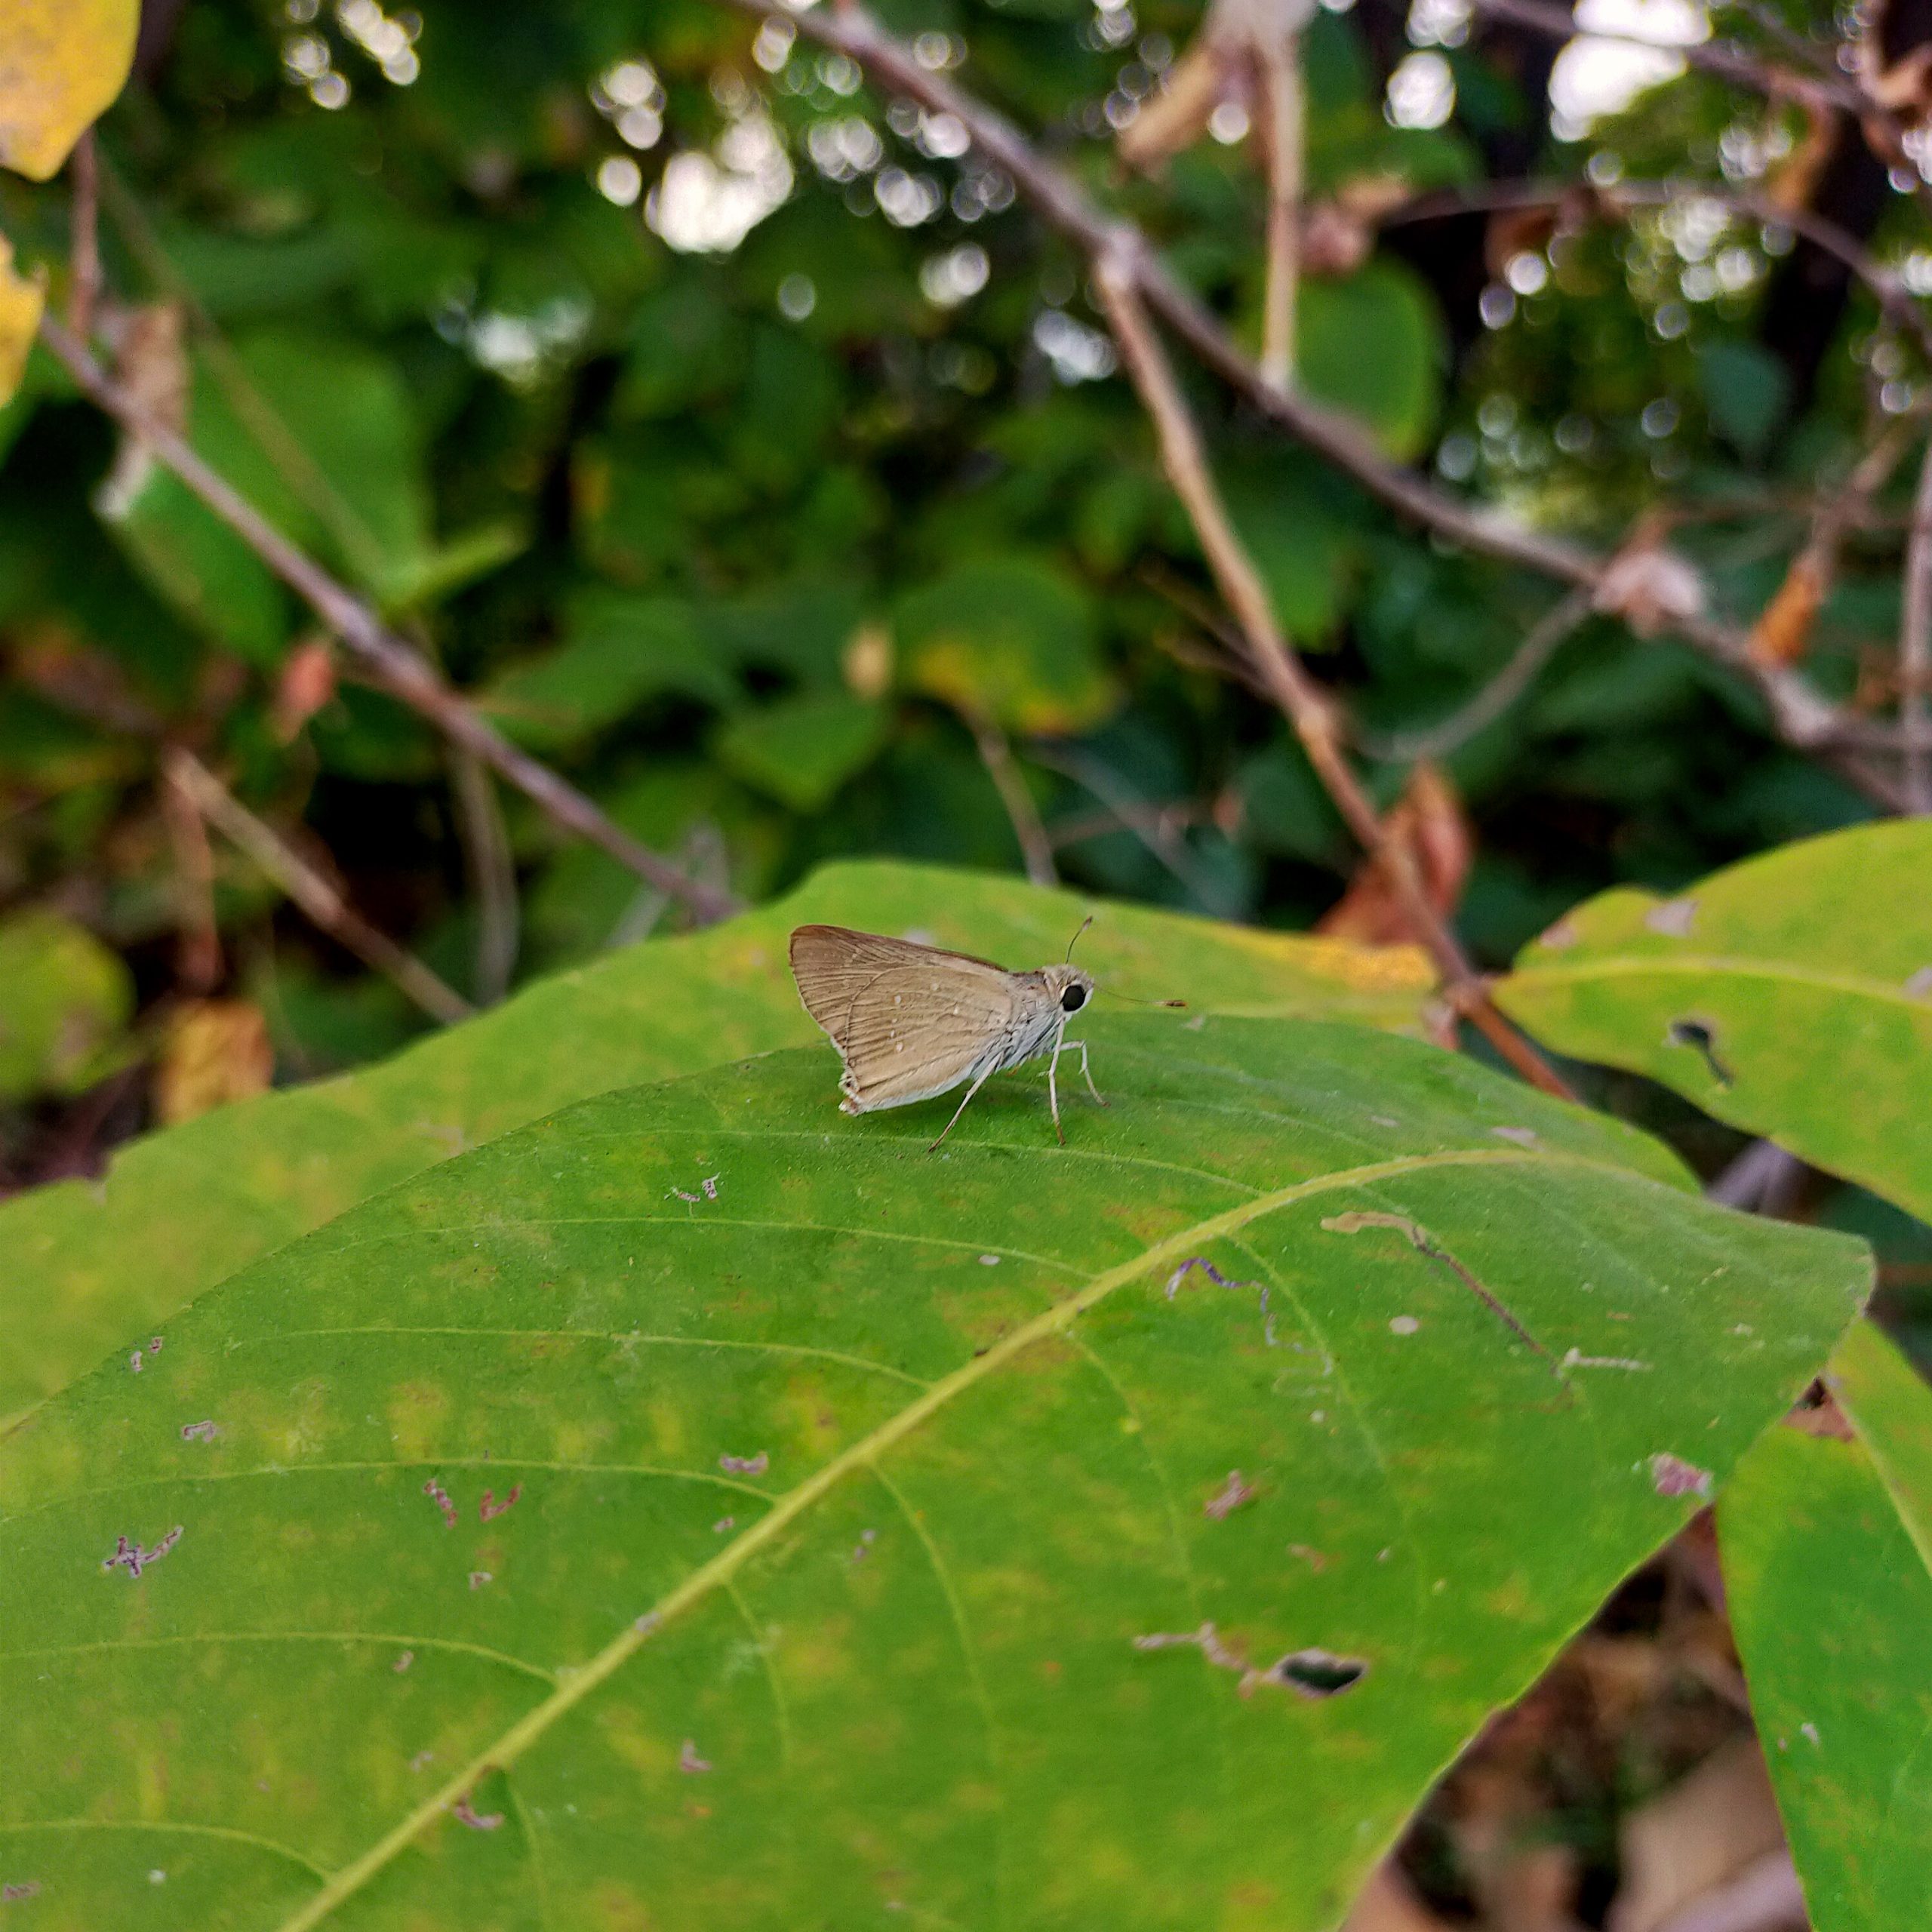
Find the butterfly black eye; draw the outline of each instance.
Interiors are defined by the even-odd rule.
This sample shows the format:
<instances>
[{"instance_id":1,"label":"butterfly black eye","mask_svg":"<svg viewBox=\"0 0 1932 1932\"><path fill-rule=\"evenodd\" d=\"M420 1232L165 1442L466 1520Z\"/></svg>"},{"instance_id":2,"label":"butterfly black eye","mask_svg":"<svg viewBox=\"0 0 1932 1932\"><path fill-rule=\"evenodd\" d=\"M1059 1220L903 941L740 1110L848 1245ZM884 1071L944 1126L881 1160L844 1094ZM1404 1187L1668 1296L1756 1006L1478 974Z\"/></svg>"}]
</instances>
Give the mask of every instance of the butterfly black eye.
<instances>
[{"instance_id":1,"label":"butterfly black eye","mask_svg":"<svg viewBox=\"0 0 1932 1932\"><path fill-rule=\"evenodd\" d=\"M1085 989L1076 984L1068 986L1062 995L1060 1002L1063 1011L1069 1014L1077 1012L1084 1006L1088 996Z\"/></svg>"}]
</instances>

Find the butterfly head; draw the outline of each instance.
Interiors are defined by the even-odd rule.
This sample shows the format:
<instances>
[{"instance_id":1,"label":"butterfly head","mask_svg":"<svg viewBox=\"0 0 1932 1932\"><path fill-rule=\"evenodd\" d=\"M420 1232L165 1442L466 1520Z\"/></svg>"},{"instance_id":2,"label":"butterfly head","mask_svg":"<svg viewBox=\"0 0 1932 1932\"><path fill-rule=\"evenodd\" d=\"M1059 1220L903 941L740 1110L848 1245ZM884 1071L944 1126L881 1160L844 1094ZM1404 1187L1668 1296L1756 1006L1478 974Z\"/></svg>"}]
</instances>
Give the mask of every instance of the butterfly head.
<instances>
[{"instance_id":1,"label":"butterfly head","mask_svg":"<svg viewBox=\"0 0 1932 1932\"><path fill-rule=\"evenodd\" d=\"M1064 1015L1070 1017L1081 1011L1092 998L1097 985L1093 976L1081 968L1068 964L1058 964L1042 969L1041 977L1048 994Z\"/></svg>"}]
</instances>

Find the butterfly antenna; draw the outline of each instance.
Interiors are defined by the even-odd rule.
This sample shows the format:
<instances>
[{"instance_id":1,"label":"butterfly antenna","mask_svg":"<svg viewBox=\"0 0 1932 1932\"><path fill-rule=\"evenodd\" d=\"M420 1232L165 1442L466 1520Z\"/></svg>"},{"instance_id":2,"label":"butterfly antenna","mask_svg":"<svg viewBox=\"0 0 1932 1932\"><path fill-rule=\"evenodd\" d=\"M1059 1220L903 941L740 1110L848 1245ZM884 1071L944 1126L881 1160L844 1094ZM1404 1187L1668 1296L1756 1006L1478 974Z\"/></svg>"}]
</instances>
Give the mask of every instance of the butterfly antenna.
<instances>
[{"instance_id":1,"label":"butterfly antenna","mask_svg":"<svg viewBox=\"0 0 1932 1932\"><path fill-rule=\"evenodd\" d=\"M1124 994L1103 986L1096 987L1097 991L1110 998L1120 999L1131 1003L1168 1008L1186 1008L1187 1002L1180 998L1161 1000L1150 1000Z\"/></svg>"},{"instance_id":2,"label":"butterfly antenna","mask_svg":"<svg viewBox=\"0 0 1932 1932\"><path fill-rule=\"evenodd\" d=\"M1069 943L1065 957L1066 961L1070 963L1072 952L1077 941L1094 921L1094 915L1089 915L1084 918Z\"/></svg>"}]
</instances>

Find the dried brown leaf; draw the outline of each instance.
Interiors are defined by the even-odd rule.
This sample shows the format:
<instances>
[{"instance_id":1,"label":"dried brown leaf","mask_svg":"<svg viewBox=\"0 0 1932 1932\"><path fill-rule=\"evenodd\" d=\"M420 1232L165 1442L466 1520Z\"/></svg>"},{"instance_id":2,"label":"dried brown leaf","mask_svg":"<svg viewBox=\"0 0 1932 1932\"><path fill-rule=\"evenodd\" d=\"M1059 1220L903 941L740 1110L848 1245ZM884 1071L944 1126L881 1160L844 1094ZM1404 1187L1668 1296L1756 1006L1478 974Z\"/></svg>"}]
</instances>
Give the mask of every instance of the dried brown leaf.
<instances>
[{"instance_id":1,"label":"dried brown leaf","mask_svg":"<svg viewBox=\"0 0 1932 1932\"><path fill-rule=\"evenodd\" d=\"M1426 762L1417 765L1404 793L1385 821L1387 835L1407 848L1420 875L1429 902L1440 913L1451 913L1460 900L1474 857L1474 837L1453 786L1439 768ZM1372 859L1363 860L1342 899L1317 923L1317 932L1371 944L1392 944L1414 939L1404 912L1383 868Z\"/></svg>"},{"instance_id":2,"label":"dried brown leaf","mask_svg":"<svg viewBox=\"0 0 1932 1932\"><path fill-rule=\"evenodd\" d=\"M153 1084L156 1110L162 1124L171 1125L267 1090L273 1073L273 1055L266 1020L259 1007L244 1000L205 1000L188 1003L176 1014L167 1032Z\"/></svg>"},{"instance_id":3,"label":"dried brown leaf","mask_svg":"<svg viewBox=\"0 0 1932 1932\"><path fill-rule=\"evenodd\" d=\"M1813 625L1828 589L1826 571L1820 558L1808 547L1795 556L1779 588L1753 626L1750 636L1750 654L1757 663L1788 666L1801 661L1808 651Z\"/></svg>"},{"instance_id":4,"label":"dried brown leaf","mask_svg":"<svg viewBox=\"0 0 1932 1932\"><path fill-rule=\"evenodd\" d=\"M337 672L333 648L325 638L312 638L297 646L286 660L278 680L271 712L271 725L279 743L290 743L309 721L334 698L337 687Z\"/></svg>"}]
</instances>

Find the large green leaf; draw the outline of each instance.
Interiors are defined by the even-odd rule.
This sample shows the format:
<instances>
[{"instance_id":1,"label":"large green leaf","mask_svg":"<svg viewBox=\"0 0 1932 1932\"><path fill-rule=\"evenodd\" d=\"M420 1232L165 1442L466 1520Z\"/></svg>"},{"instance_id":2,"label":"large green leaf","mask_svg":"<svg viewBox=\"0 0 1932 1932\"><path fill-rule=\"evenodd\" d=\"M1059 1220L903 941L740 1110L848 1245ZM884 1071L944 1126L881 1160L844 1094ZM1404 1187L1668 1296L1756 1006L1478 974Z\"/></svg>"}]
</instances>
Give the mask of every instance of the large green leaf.
<instances>
[{"instance_id":1,"label":"large green leaf","mask_svg":"<svg viewBox=\"0 0 1932 1932\"><path fill-rule=\"evenodd\" d=\"M1767 1758L1817 1932L1867 1932L1921 1922L1932 1839L1932 1658L1924 1638L1932 1622L1932 1394L1875 1326L1860 1321L1847 1337L1827 1379L1857 1423L1860 1438L1850 1442L1774 1429L1744 1459L1719 1508L1721 1543L1732 1616Z\"/></svg>"},{"instance_id":2,"label":"large green leaf","mask_svg":"<svg viewBox=\"0 0 1932 1932\"><path fill-rule=\"evenodd\" d=\"M1932 821L1868 825L1792 845L1720 872L1669 900L1628 888L1607 892L1561 921L1525 951L1496 991L1506 1011L1545 1042L1567 1054L1637 1070L1675 1088L1716 1117L1774 1140L1818 1166L1857 1180L1924 1217L1932 1218Z\"/></svg>"},{"instance_id":3,"label":"large green leaf","mask_svg":"<svg viewBox=\"0 0 1932 1932\"><path fill-rule=\"evenodd\" d=\"M1709 1207L1655 1144L1423 1045L1360 1028L1224 1017L1099 1014L1090 1034L1109 1111L1069 1099L1069 1146L1054 1145L1040 1078L995 1082L937 1156L925 1150L943 1110L844 1120L823 1047L586 1103L376 1200L200 1300L133 1364L118 1358L53 1401L0 1447L0 1626L7 1631L0 1844L48 1927L952 1925L1324 1927L1459 1747L1527 1683L1626 1570L1680 1524L1823 1358L1865 1286L1858 1247Z\"/></svg>"},{"instance_id":4,"label":"large green leaf","mask_svg":"<svg viewBox=\"0 0 1932 1932\"><path fill-rule=\"evenodd\" d=\"M707 933L634 949L539 984L500 1009L356 1075L243 1103L137 1143L117 1158L104 1183L63 1183L0 1205L0 1420L20 1411L236 1269L418 1171L577 1098L817 1037L798 1001L785 964L785 937L795 923L821 919L896 932L912 930L1022 966L1059 956L1085 906L1008 878L884 863L829 868L789 900ZM1185 995L1205 1009L1351 1016L1412 1026L1431 979L1419 955L1220 926L1123 905L1103 906L1081 955L1101 977L1140 996Z\"/></svg>"}]
</instances>

